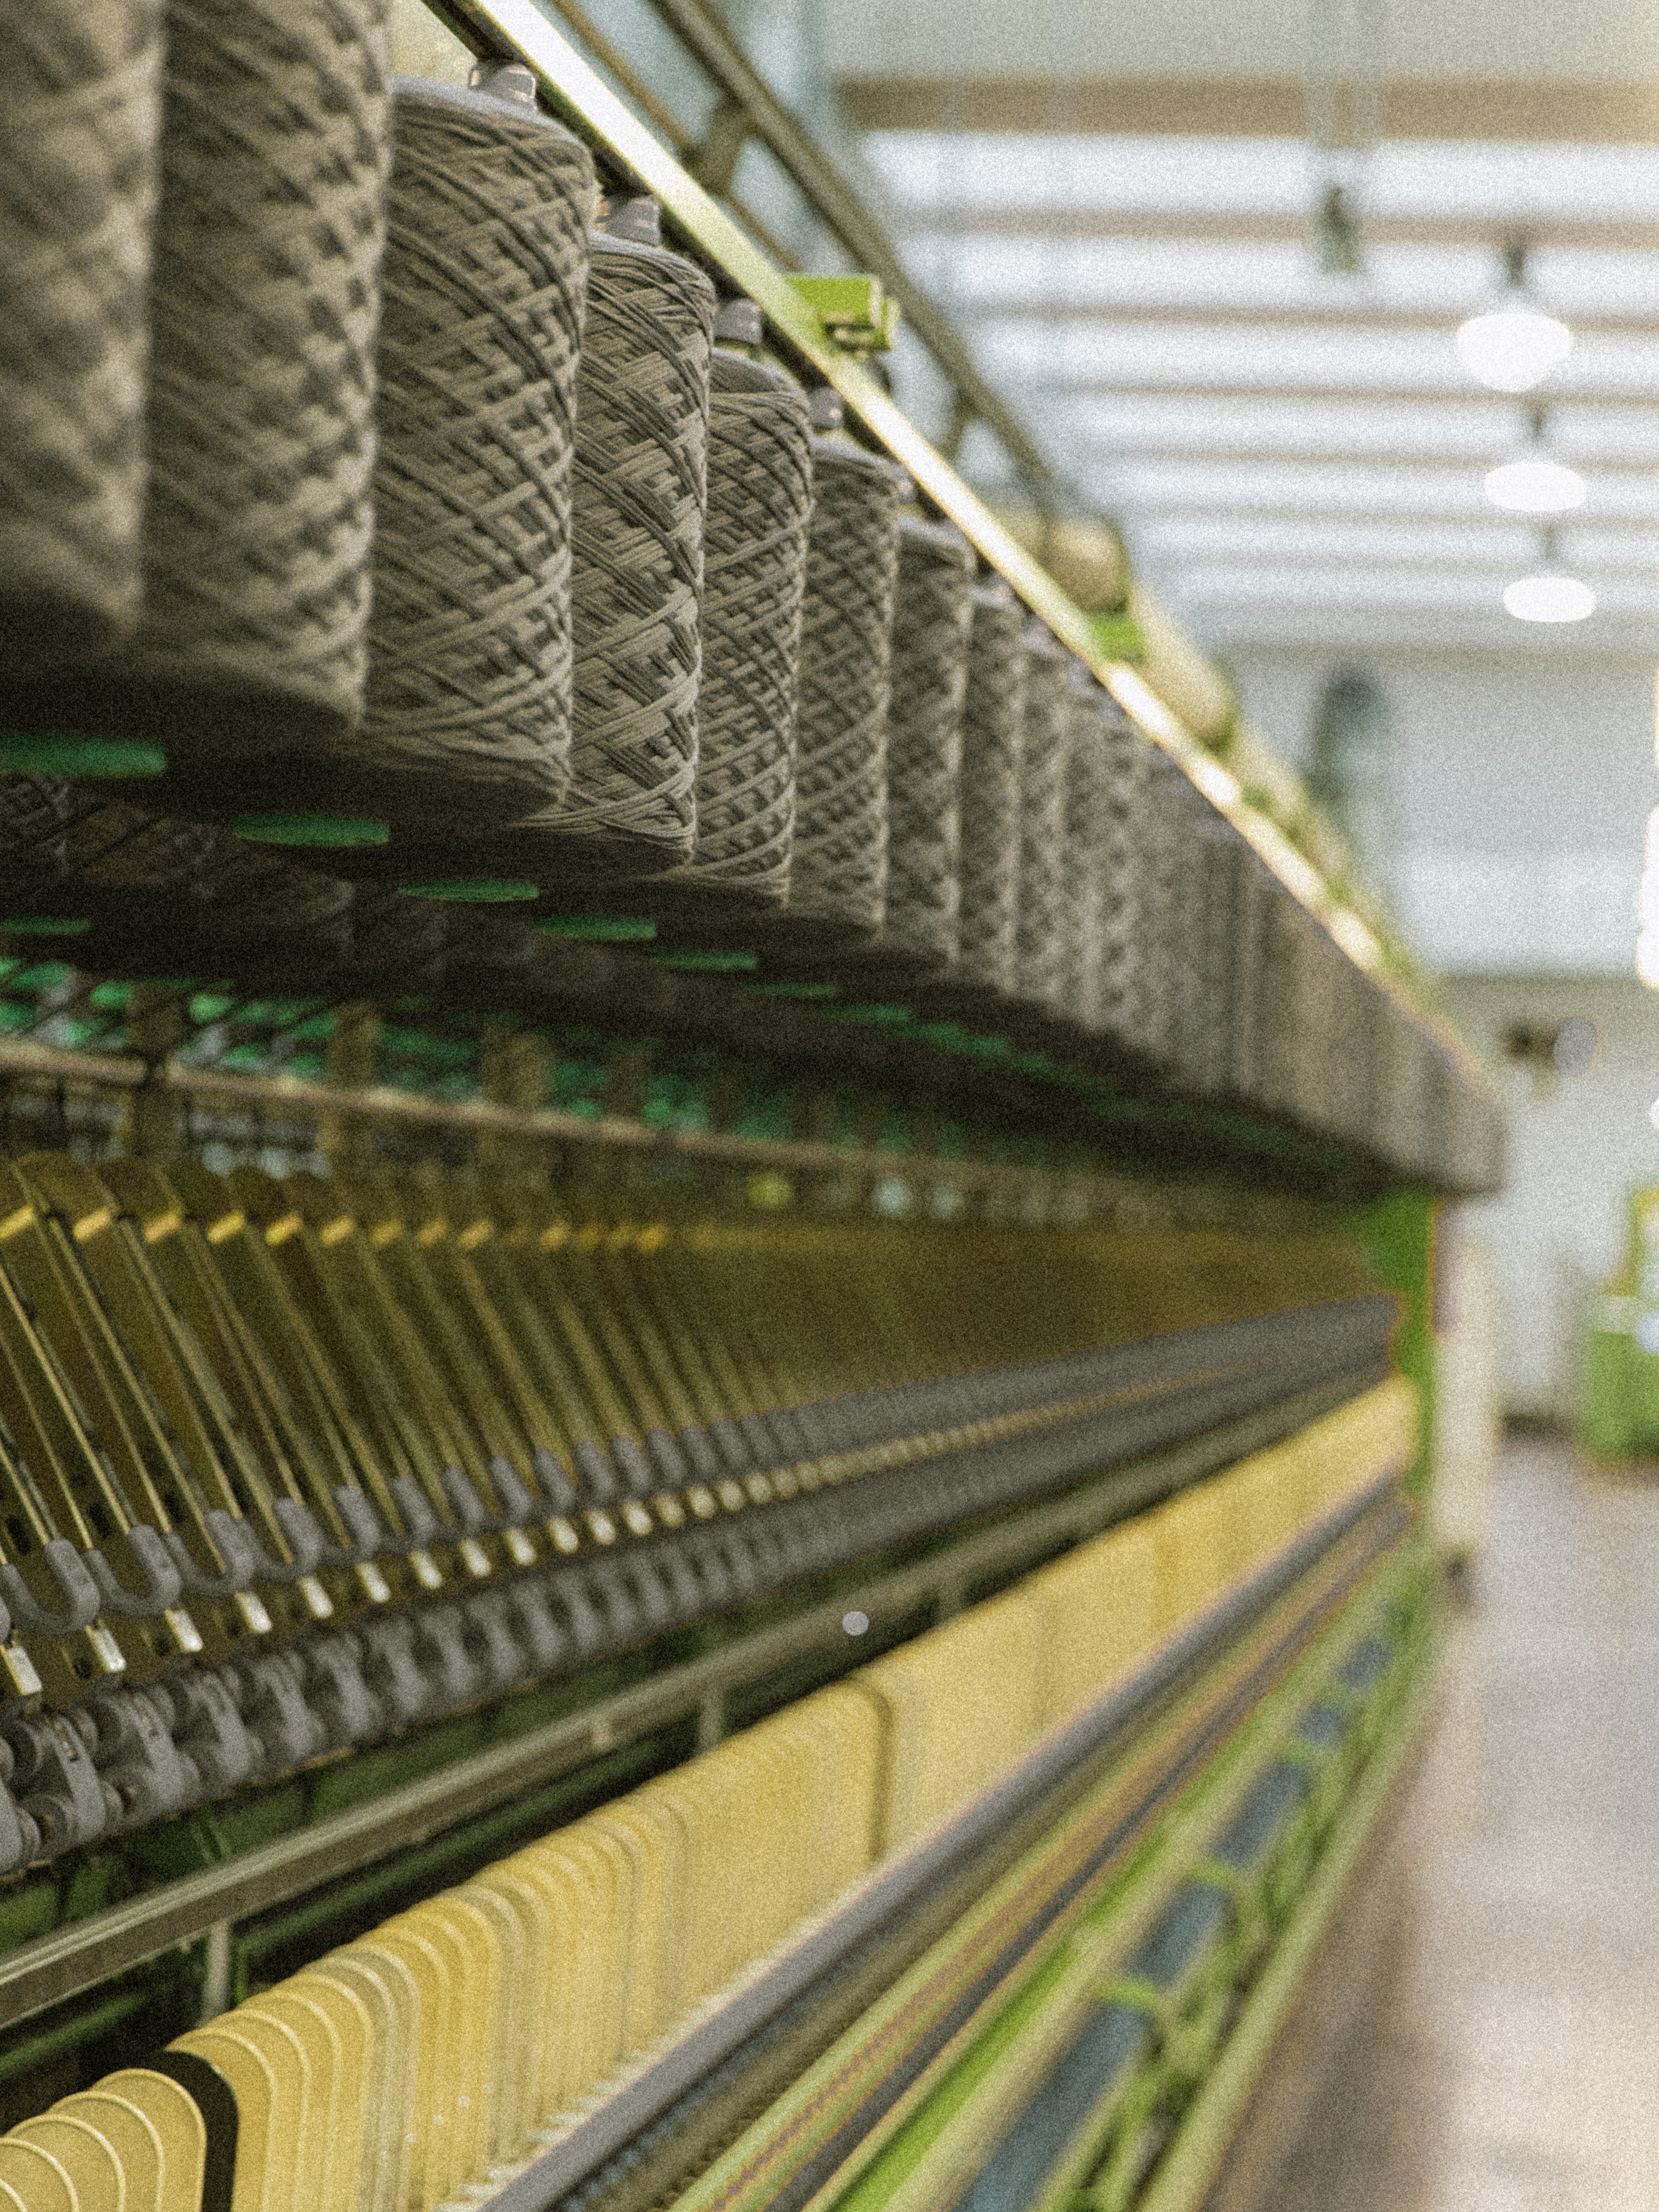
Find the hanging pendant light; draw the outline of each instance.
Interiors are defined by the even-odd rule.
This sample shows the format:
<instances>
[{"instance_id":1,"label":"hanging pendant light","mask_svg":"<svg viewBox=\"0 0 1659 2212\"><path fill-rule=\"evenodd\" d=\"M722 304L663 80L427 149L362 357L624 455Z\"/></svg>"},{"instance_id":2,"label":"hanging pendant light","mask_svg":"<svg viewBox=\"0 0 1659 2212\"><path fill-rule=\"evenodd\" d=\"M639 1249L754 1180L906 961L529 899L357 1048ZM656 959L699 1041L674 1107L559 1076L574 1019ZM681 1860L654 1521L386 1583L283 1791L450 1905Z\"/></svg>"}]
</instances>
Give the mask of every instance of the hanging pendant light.
<instances>
[{"instance_id":1,"label":"hanging pendant light","mask_svg":"<svg viewBox=\"0 0 1659 2212\"><path fill-rule=\"evenodd\" d=\"M1503 248L1506 289L1498 307L1465 320L1456 333L1457 350L1466 368L1477 381L1493 390L1517 393L1531 390L1567 357L1574 341L1567 325L1545 313L1538 305L1527 280L1527 241L1512 238Z\"/></svg>"},{"instance_id":2,"label":"hanging pendant light","mask_svg":"<svg viewBox=\"0 0 1659 2212\"><path fill-rule=\"evenodd\" d=\"M1531 434L1529 442L1516 458L1489 471L1484 481L1485 494L1492 504L1506 511L1528 514L1559 514L1583 507L1588 496L1585 480L1579 472L1549 455L1547 442L1547 409L1537 405L1530 410Z\"/></svg>"},{"instance_id":3,"label":"hanging pendant light","mask_svg":"<svg viewBox=\"0 0 1659 2212\"><path fill-rule=\"evenodd\" d=\"M1638 935L1635 952L1635 969L1639 980L1650 988L1659 990L1659 807L1649 814L1644 842L1644 868L1638 895Z\"/></svg>"},{"instance_id":4,"label":"hanging pendant light","mask_svg":"<svg viewBox=\"0 0 1659 2212\"><path fill-rule=\"evenodd\" d=\"M1577 623L1593 614L1597 601L1591 586L1563 572L1556 564L1556 532L1548 527L1540 532L1543 566L1538 572L1509 583L1504 592L1504 605L1511 617L1523 622L1554 624Z\"/></svg>"}]
</instances>

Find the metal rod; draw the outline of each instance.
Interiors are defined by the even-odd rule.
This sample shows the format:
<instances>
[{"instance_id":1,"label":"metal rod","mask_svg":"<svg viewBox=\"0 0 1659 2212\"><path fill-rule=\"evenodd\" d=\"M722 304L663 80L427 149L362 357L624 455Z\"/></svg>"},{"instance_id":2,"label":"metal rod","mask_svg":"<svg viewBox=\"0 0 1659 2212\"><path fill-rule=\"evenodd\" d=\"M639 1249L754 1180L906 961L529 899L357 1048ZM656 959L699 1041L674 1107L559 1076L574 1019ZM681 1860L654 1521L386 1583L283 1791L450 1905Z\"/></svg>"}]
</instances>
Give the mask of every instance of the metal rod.
<instances>
[{"instance_id":1,"label":"metal rod","mask_svg":"<svg viewBox=\"0 0 1659 2212\"><path fill-rule=\"evenodd\" d=\"M516 53L538 72L556 106L659 198L672 223L760 306L777 341L833 385L853 415L1066 645L1091 667L1134 723L1171 757L1290 892L1389 997L1399 1017L1433 1037L1472 1089L1486 1088L1483 1069L1449 1025L1419 1004L1374 929L1298 852L1279 823L1247 799L1245 789L1128 664L1111 659L1095 618L1084 613L895 404L871 369L838 346L786 273L613 90L553 23L541 0L449 0L449 9L483 47ZM689 32L696 0L653 0L664 17ZM790 131L810 146L793 119L780 110ZM765 88L738 52L736 59L763 94Z\"/></svg>"},{"instance_id":2,"label":"metal rod","mask_svg":"<svg viewBox=\"0 0 1659 2212\"><path fill-rule=\"evenodd\" d=\"M1370 1540L1343 1579L1348 1589L1402 1536L1410 1519L1385 1479L1330 1516L1069 1724L1048 1738L998 1783L973 1800L943 1826L876 1869L828 1919L810 1928L761 1972L747 1979L615 2094L590 2109L549 2149L483 2202L506 2212L549 2212L774 2019L861 1944L905 1913L992 1844L1012 1823L1080 1775L1087 1774L1195 1669L1248 1630L1362 1523L1370 1522Z\"/></svg>"},{"instance_id":3,"label":"metal rod","mask_svg":"<svg viewBox=\"0 0 1659 2212\"><path fill-rule=\"evenodd\" d=\"M0 1957L0 2031L173 1948L287 1901L434 1837L676 1721L698 1714L708 1703L813 1655L849 1649L845 1615L854 1606L873 1624L897 1622L930 1605L942 1588L1006 1572L1100 1530L1168 1492L1262 1446L1316 1415L1323 1391L1224 1425L1195 1440L1152 1455L1019 1518L951 1544L929 1560L844 1592L793 1618L499 1747L471 1754L374 1800L66 1927Z\"/></svg>"},{"instance_id":4,"label":"metal rod","mask_svg":"<svg viewBox=\"0 0 1659 2212\"><path fill-rule=\"evenodd\" d=\"M546 1142L816 1176L875 1179L896 1176L924 1184L1015 1194L1039 1189L1085 1200L1121 1196L1124 1185L1109 1177L1085 1172L1024 1167L1004 1163L847 1148L806 1140L750 1139L724 1132L661 1129L621 1117L586 1118L550 1109L521 1109L488 1102L430 1099L387 1087L349 1088L290 1076L256 1076L169 1064L153 1068L138 1060L15 1041L0 1042L0 1077L33 1077L53 1083L131 1092L144 1087L249 1109L277 1109L301 1115L350 1117L478 1134L488 1133Z\"/></svg>"},{"instance_id":5,"label":"metal rod","mask_svg":"<svg viewBox=\"0 0 1659 2212\"><path fill-rule=\"evenodd\" d=\"M730 100L739 106L753 136L762 141L860 266L876 275L901 303L906 319L978 418L994 430L1022 473L1046 488L1054 485L1054 471L1037 444L979 373L961 338L936 303L914 283L890 237L823 149L766 83L706 0L653 0L653 6Z\"/></svg>"}]
</instances>

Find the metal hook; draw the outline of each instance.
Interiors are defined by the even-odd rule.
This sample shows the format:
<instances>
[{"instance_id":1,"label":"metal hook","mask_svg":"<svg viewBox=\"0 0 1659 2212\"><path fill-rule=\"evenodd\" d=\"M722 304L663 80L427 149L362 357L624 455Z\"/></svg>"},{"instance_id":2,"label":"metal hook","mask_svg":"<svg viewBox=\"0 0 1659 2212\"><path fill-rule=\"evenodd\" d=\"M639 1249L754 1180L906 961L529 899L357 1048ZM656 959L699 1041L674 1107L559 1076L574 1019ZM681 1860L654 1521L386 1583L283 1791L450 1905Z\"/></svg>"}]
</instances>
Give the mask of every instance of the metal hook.
<instances>
[{"instance_id":1,"label":"metal hook","mask_svg":"<svg viewBox=\"0 0 1659 2212\"><path fill-rule=\"evenodd\" d=\"M333 1491L335 1504L351 1541L326 1546L322 1555L323 1563L332 1567L346 1567L366 1562L383 1553L397 1549L369 1497L356 1485L339 1485Z\"/></svg>"},{"instance_id":2,"label":"metal hook","mask_svg":"<svg viewBox=\"0 0 1659 2212\"><path fill-rule=\"evenodd\" d=\"M128 1548L143 1574L143 1586L134 1592L119 1580L100 1548L90 1547L82 1556L100 1592L102 1610L132 1618L155 1618L177 1603L182 1591L182 1577L159 1531L149 1524L136 1523L127 1533Z\"/></svg>"},{"instance_id":3,"label":"metal hook","mask_svg":"<svg viewBox=\"0 0 1659 2212\"><path fill-rule=\"evenodd\" d=\"M50 1539L40 1556L66 1601L63 1614L56 1614L38 1602L17 1568L9 1565L0 1565L0 1592L14 1621L21 1627L44 1635L66 1635L92 1625L100 1608L100 1589L81 1554L68 1538Z\"/></svg>"},{"instance_id":4,"label":"metal hook","mask_svg":"<svg viewBox=\"0 0 1659 2212\"><path fill-rule=\"evenodd\" d=\"M267 1552L257 1534L245 1524L249 1548L256 1565L254 1578L289 1585L313 1573L324 1557L326 1543L309 1507L301 1501L280 1496L272 1501L272 1513L293 1555L290 1560L276 1559Z\"/></svg>"},{"instance_id":5,"label":"metal hook","mask_svg":"<svg viewBox=\"0 0 1659 2212\"><path fill-rule=\"evenodd\" d=\"M440 1534L440 1525L435 1513L414 1476L398 1475L389 1480L387 1489L404 1522L406 1534L396 1541L394 1547L404 1552L421 1548Z\"/></svg>"},{"instance_id":6,"label":"metal hook","mask_svg":"<svg viewBox=\"0 0 1659 2212\"><path fill-rule=\"evenodd\" d=\"M261 1556L246 1524L220 1508L209 1508L203 1516L205 1528L227 1571L216 1577L198 1566L178 1531L168 1531L163 1539L180 1575L185 1590L203 1597L225 1597L248 1588L258 1573Z\"/></svg>"}]
</instances>

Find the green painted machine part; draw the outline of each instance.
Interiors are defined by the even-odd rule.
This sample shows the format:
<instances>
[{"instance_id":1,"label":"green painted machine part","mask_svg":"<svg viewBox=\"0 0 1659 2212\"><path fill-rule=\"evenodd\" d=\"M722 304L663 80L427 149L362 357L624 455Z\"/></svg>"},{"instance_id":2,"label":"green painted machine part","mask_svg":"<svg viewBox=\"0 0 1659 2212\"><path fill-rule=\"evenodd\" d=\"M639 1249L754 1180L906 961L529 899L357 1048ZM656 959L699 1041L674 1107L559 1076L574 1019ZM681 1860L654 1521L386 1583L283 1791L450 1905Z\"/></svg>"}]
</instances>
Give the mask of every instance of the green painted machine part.
<instances>
[{"instance_id":1,"label":"green painted machine part","mask_svg":"<svg viewBox=\"0 0 1659 2212\"><path fill-rule=\"evenodd\" d=\"M1436 1382L1434 1292L1435 1237L1441 1199L1434 1194L1407 1189L1393 1193L1355 1214L1352 1226L1378 1281L1402 1299L1401 1316L1395 1330L1393 1350L1396 1367L1418 1387L1419 1410L1419 1452L1407 1483L1420 1498L1429 1482L1430 1441L1433 1434Z\"/></svg>"},{"instance_id":2,"label":"green painted machine part","mask_svg":"<svg viewBox=\"0 0 1659 2212\"><path fill-rule=\"evenodd\" d=\"M1583 1346L1579 1419L1579 1438L1587 1455L1601 1463L1621 1464L1659 1456L1659 1188L1647 1187L1632 1193L1628 1203L1626 1253L1596 1302Z\"/></svg>"},{"instance_id":3,"label":"green painted machine part","mask_svg":"<svg viewBox=\"0 0 1659 2212\"><path fill-rule=\"evenodd\" d=\"M1156 2202L1159 2212L1197 2212L1231 2127L1388 1785L1418 1733L1435 1656L1437 1577L1428 1546L1413 1535L1340 1612L1159 1820L1010 1980L981 2001L942 2055L816 2192L827 2212L1118 2212ZM981 1927L993 1923L1052 1842L1044 1842L1015 1869L679 2197L677 2212L750 2212L835 2125L859 2051L898 2048L908 2010L955 1950L969 1956ZM1087 1822L1092 1798L1067 1821Z\"/></svg>"}]
</instances>

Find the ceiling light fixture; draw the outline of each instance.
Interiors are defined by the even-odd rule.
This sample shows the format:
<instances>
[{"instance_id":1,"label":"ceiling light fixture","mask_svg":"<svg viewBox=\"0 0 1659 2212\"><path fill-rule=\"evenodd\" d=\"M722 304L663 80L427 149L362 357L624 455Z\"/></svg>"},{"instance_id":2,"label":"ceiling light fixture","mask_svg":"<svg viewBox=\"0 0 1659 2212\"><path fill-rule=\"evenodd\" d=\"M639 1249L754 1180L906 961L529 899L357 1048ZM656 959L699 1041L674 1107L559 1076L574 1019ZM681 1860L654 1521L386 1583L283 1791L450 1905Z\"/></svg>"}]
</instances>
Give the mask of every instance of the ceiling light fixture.
<instances>
[{"instance_id":1,"label":"ceiling light fixture","mask_svg":"<svg viewBox=\"0 0 1659 2212\"><path fill-rule=\"evenodd\" d=\"M1570 623L1583 620L1594 612L1596 603L1595 591L1586 582L1561 572L1556 565L1556 537L1553 528L1540 532L1544 567L1538 572L1509 583L1504 592L1504 605L1512 617L1525 622L1552 624Z\"/></svg>"},{"instance_id":2,"label":"ceiling light fixture","mask_svg":"<svg viewBox=\"0 0 1659 2212\"><path fill-rule=\"evenodd\" d=\"M1456 333L1457 349L1466 369L1477 381L1496 391L1516 393L1531 390L1567 358L1574 341L1568 325L1542 311L1530 290L1526 273L1527 246L1522 239L1507 240L1504 251L1505 290L1501 306L1464 321Z\"/></svg>"},{"instance_id":3,"label":"ceiling light fixture","mask_svg":"<svg viewBox=\"0 0 1659 2212\"><path fill-rule=\"evenodd\" d=\"M1568 465L1540 456L1522 458L1492 469L1484 481L1486 495L1492 504L1507 511L1528 514L1560 514L1583 507L1588 494L1584 478Z\"/></svg>"},{"instance_id":4,"label":"ceiling light fixture","mask_svg":"<svg viewBox=\"0 0 1659 2212\"><path fill-rule=\"evenodd\" d=\"M1582 580L1558 574L1541 574L1513 580L1504 591L1504 609L1516 619L1537 623L1570 623L1583 620L1593 614L1596 603L1594 589Z\"/></svg>"},{"instance_id":5,"label":"ceiling light fixture","mask_svg":"<svg viewBox=\"0 0 1659 2212\"><path fill-rule=\"evenodd\" d=\"M1547 410L1540 404L1529 409L1530 438L1516 459L1491 469L1485 479L1485 491L1491 503L1506 511L1544 514L1564 513L1583 507L1587 499L1587 485L1580 472L1553 459L1547 451Z\"/></svg>"},{"instance_id":6,"label":"ceiling light fixture","mask_svg":"<svg viewBox=\"0 0 1659 2212\"><path fill-rule=\"evenodd\" d=\"M1635 966L1638 979L1650 988L1659 990L1659 807L1649 813L1644 840L1644 868L1638 888L1636 912L1639 932L1635 950Z\"/></svg>"}]
</instances>

